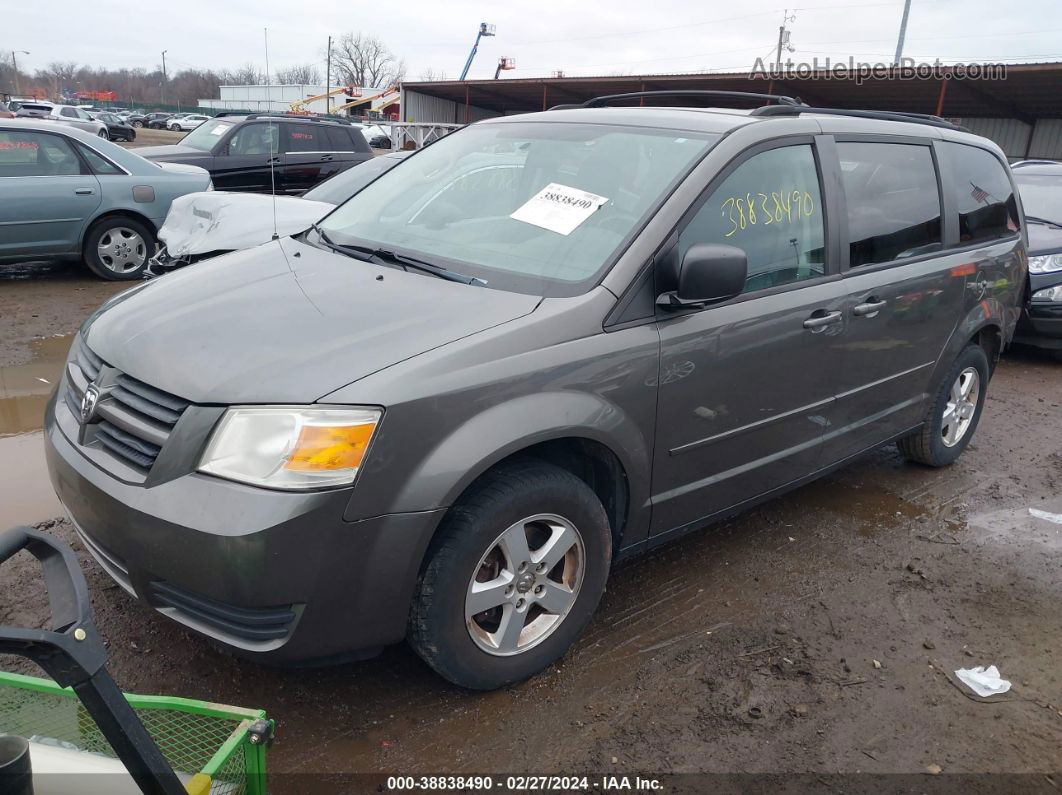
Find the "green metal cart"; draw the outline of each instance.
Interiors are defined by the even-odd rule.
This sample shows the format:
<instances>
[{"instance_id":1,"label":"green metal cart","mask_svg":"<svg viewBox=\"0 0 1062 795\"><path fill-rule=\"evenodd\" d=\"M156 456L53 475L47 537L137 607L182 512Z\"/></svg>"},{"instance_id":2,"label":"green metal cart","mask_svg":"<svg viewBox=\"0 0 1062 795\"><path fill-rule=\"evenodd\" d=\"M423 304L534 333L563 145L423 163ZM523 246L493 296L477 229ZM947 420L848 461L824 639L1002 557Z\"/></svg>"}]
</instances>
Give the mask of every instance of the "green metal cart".
<instances>
[{"instance_id":1,"label":"green metal cart","mask_svg":"<svg viewBox=\"0 0 1062 795\"><path fill-rule=\"evenodd\" d=\"M104 668L105 650L92 621L87 586L73 551L62 540L29 528L16 528L0 533L0 564L24 548L39 559L43 569L53 618L51 631L0 627L0 653L28 656L44 669L53 680L0 672L0 788L4 792L86 792L92 780L103 784L102 792L130 791L164 795L266 795L266 753L275 729L263 710L245 709L184 698L122 694ZM61 776L58 771L78 774Z\"/></svg>"}]
</instances>

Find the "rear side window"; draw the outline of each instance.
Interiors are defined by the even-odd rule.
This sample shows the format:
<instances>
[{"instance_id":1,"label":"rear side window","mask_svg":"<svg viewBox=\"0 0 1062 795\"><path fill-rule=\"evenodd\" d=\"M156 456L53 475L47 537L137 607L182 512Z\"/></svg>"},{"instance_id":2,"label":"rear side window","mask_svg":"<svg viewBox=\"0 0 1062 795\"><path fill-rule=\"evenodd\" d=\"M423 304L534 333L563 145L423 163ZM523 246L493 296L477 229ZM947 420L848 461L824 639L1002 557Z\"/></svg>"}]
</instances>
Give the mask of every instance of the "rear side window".
<instances>
[{"instance_id":1,"label":"rear side window","mask_svg":"<svg viewBox=\"0 0 1062 795\"><path fill-rule=\"evenodd\" d=\"M960 243L971 243L1001 238L1014 234L1020 228L1016 200L1011 182L1001 162L989 152L973 146L945 142L943 145L949 156L953 183L951 189L959 214Z\"/></svg>"},{"instance_id":2,"label":"rear side window","mask_svg":"<svg viewBox=\"0 0 1062 795\"><path fill-rule=\"evenodd\" d=\"M352 142L346 130L335 127L326 127L323 131L327 137L328 143L328 150L336 152L348 152L353 151Z\"/></svg>"},{"instance_id":3,"label":"rear side window","mask_svg":"<svg viewBox=\"0 0 1062 795\"><path fill-rule=\"evenodd\" d=\"M60 136L40 132L0 130L0 177L28 177L81 175L81 162L69 143Z\"/></svg>"},{"instance_id":4,"label":"rear side window","mask_svg":"<svg viewBox=\"0 0 1062 795\"><path fill-rule=\"evenodd\" d=\"M942 212L936 171L930 147L907 144L842 142L837 144L845 193L850 245L850 268L888 262L941 250L942 246Z\"/></svg>"},{"instance_id":5,"label":"rear side window","mask_svg":"<svg viewBox=\"0 0 1062 795\"><path fill-rule=\"evenodd\" d=\"M89 164L93 172L98 175L117 175L125 173L108 160L94 150L79 144L78 148Z\"/></svg>"},{"instance_id":6,"label":"rear side window","mask_svg":"<svg viewBox=\"0 0 1062 795\"><path fill-rule=\"evenodd\" d=\"M716 243L735 246L745 251L749 263L745 292L769 288L822 276L825 271L824 222L816 161L810 144L773 149L753 156L744 162L717 187L680 235L678 253L681 258L693 244Z\"/></svg>"},{"instance_id":7,"label":"rear side window","mask_svg":"<svg viewBox=\"0 0 1062 795\"><path fill-rule=\"evenodd\" d=\"M325 139L324 130L312 124L284 124L285 151L290 153L303 152L314 152L331 151L330 145Z\"/></svg>"}]
</instances>

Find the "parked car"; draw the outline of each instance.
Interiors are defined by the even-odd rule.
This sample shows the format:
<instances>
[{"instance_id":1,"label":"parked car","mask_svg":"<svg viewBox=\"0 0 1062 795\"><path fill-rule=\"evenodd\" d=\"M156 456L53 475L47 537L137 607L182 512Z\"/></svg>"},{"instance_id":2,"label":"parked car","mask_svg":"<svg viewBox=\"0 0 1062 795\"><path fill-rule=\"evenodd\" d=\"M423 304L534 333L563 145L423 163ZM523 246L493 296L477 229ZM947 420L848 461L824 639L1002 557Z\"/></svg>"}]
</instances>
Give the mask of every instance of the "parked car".
<instances>
[{"instance_id":1,"label":"parked car","mask_svg":"<svg viewBox=\"0 0 1062 795\"><path fill-rule=\"evenodd\" d=\"M94 274L109 280L139 279L156 247L156 230L163 222L171 202L178 196L209 188L209 176L204 170L190 166L151 163L128 149L80 130L46 121L17 119L0 121L0 219L0 261L54 258L67 259L81 258Z\"/></svg>"},{"instance_id":2,"label":"parked car","mask_svg":"<svg viewBox=\"0 0 1062 795\"><path fill-rule=\"evenodd\" d=\"M598 604L613 563L800 485L893 440L907 459L937 468L954 462L974 436L997 355L1014 333L1027 277L1022 218L1007 163L997 145L945 122L822 112L788 104L760 113L651 107L581 108L488 119L454 132L373 181L309 230L148 282L105 306L81 328L46 419L47 458L54 486L89 550L121 586L170 618L252 659L292 662L369 654L404 638L439 674L467 688L490 689L527 678L557 660L581 633ZM475 170L482 156L511 153L516 168Z\"/></svg>"},{"instance_id":3,"label":"parked car","mask_svg":"<svg viewBox=\"0 0 1062 795\"><path fill-rule=\"evenodd\" d=\"M102 122L94 120L87 112L74 106L62 105L44 101L22 102L16 117L48 120L88 132L102 138L109 139L108 126Z\"/></svg>"},{"instance_id":4,"label":"parked car","mask_svg":"<svg viewBox=\"0 0 1062 795\"><path fill-rule=\"evenodd\" d=\"M322 181L350 167L373 157L371 150L360 132L344 120L319 117L250 114L218 117L196 128L175 145L148 147L137 150L144 156L155 161L188 163L201 166L210 171L216 190L272 193L292 195L301 194Z\"/></svg>"},{"instance_id":5,"label":"parked car","mask_svg":"<svg viewBox=\"0 0 1062 795\"><path fill-rule=\"evenodd\" d=\"M380 125L370 125L362 128L362 133L373 149L392 149L392 144L390 136L391 132L389 127L385 127Z\"/></svg>"},{"instance_id":6,"label":"parked car","mask_svg":"<svg viewBox=\"0 0 1062 795\"><path fill-rule=\"evenodd\" d=\"M1026 216L1029 241L1029 292L1030 298L1018 326L1016 341L1052 351L1058 360L1062 360L1062 163L1054 161L1024 161L1013 166L1015 180L1019 189Z\"/></svg>"},{"instance_id":7,"label":"parked car","mask_svg":"<svg viewBox=\"0 0 1062 795\"><path fill-rule=\"evenodd\" d=\"M104 111L88 114L95 120L101 122L106 126L109 139L113 141L120 140L128 142L134 141L136 137L136 132L133 127L114 114Z\"/></svg>"},{"instance_id":8,"label":"parked car","mask_svg":"<svg viewBox=\"0 0 1062 795\"><path fill-rule=\"evenodd\" d=\"M148 113L134 113L127 118L127 122L135 128L151 127L151 122L158 120L163 121L173 115L172 114L160 112L152 112Z\"/></svg>"},{"instance_id":9,"label":"parked car","mask_svg":"<svg viewBox=\"0 0 1062 795\"><path fill-rule=\"evenodd\" d=\"M188 131L193 130L205 122L210 120L211 117L200 114L186 114L167 120L166 125L167 129L174 131Z\"/></svg>"},{"instance_id":10,"label":"parked car","mask_svg":"<svg viewBox=\"0 0 1062 795\"><path fill-rule=\"evenodd\" d=\"M189 194L174 200L158 236L162 246L151 262L144 276L156 276L201 260L268 242L274 235L287 236L301 232L405 158L411 152L395 152L365 161L330 178L299 197L216 191Z\"/></svg>"},{"instance_id":11,"label":"parked car","mask_svg":"<svg viewBox=\"0 0 1062 795\"><path fill-rule=\"evenodd\" d=\"M176 114L161 113L159 114L153 114L152 117L145 122L145 126L151 129L166 129L166 123Z\"/></svg>"},{"instance_id":12,"label":"parked car","mask_svg":"<svg viewBox=\"0 0 1062 795\"><path fill-rule=\"evenodd\" d=\"M16 117L16 113L12 110L8 104L4 102L0 102L0 119L8 119Z\"/></svg>"}]
</instances>

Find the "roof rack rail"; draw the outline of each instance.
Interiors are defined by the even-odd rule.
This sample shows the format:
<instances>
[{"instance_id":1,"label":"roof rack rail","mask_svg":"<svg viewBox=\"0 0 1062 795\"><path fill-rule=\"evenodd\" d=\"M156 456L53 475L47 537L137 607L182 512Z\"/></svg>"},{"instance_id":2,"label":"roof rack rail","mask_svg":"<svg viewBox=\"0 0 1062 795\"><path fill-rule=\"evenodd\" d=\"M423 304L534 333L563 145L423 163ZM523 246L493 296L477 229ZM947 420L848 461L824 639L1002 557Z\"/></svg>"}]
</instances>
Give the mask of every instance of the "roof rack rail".
<instances>
[{"instance_id":1,"label":"roof rack rail","mask_svg":"<svg viewBox=\"0 0 1062 795\"><path fill-rule=\"evenodd\" d=\"M788 96L736 91L683 89L684 90L661 90L645 91L599 96L581 103L552 106L552 110L601 107L617 101L636 99L662 97L684 97L710 99L753 100L779 103L779 106L803 106L799 98L793 98Z\"/></svg>"},{"instance_id":2,"label":"roof rack rail","mask_svg":"<svg viewBox=\"0 0 1062 795\"><path fill-rule=\"evenodd\" d=\"M1036 159L1024 159L1010 164L1011 168L1035 165L1048 165L1057 166L1062 165L1062 161L1049 159L1040 158Z\"/></svg>"},{"instance_id":3,"label":"roof rack rail","mask_svg":"<svg viewBox=\"0 0 1062 795\"><path fill-rule=\"evenodd\" d=\"M247 120L258 119L278 118L302 120L321 123L352 124L350 120L340 117L325 117L317 115L312 115L296 113L280 112L274 113L252 113L246 116Z\"/></svg>"},{"instance_id":4,"label":"roof rack rail","mask_svg":"<svg viewBox=\"0 0 1062 795\"><path fill-rule=\"evenodd\" d=\"M809 113L871 119L906 122L965 132L970 131L966 128L934 115L895 111L880 111L826 108L803 105L778 105L757 108L749 114L753 116L791 116Z\"/></svg>"}]
</instances>

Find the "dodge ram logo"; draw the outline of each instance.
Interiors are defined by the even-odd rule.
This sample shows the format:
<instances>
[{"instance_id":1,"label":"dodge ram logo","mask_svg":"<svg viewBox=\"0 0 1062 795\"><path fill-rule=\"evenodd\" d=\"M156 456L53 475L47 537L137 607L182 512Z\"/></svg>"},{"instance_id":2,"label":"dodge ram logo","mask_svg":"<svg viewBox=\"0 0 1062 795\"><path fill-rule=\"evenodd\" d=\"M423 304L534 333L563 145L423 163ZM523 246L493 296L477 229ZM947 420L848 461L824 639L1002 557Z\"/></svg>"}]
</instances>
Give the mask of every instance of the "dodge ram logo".
<instances>
[{"instance_id":1,"label":"dodge ram logo","mask_svg":"<svg viewBox=\"0 0 1062 795\"><path fill-rule=\"evenodd\" d=\"M82 424L87 423L93 418L100 395L98 388L94 385L90 385L86 390L80 405L80 415Z\"/></svg>"}]
</instances>

